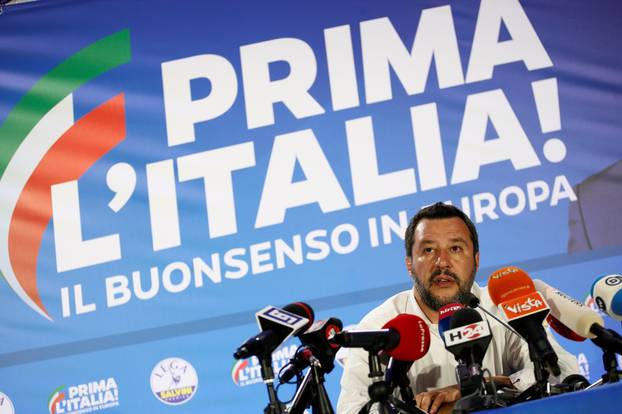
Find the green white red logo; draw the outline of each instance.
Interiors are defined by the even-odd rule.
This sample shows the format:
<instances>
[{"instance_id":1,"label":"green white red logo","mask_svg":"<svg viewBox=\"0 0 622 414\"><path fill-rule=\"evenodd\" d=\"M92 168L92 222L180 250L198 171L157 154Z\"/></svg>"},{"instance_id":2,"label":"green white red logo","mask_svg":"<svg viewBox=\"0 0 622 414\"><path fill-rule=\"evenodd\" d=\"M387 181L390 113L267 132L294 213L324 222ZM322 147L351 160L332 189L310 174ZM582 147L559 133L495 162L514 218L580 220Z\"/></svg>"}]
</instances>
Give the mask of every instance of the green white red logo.
<instances>
[{"instance_id":1,"label":"green white red logo","mask_svg":"<svg viewBox=\"0 0 622 414\"><path fill-rule=\"evenodd\" d=\"M52 215L50 186L56 184L78 179L98 160L125 138L125 110L124 97L122 93L108 100L78 120L74 120L73 94L76 89L100 75L129 61L131 57L129 30L126 29L99 40L66 59L39 80L22 98L9 114L0 128L0 199L2 203L0 210L0 271L16 294L29 306L47 319L51 318L42 301L38 290L37 261L42 239Z\"/></svg>"},{"instance_id":2,"label":"green white red logo","mask_svg":"<svg viewBox=\"0 0 622 414\"><path fill-rule=\"evenodd\" d=\"M64 385L57 388L57 389L53 391L48 400L48 409L50 414L57 414L57 408L59 404L65 398L65 394L66 393L62 392L65 387Z\"/></svg>"},{"instance_id":3,"label":"green white red logo","mask_svg":"<svg viewBox=\"0 0 622 414\"><path fill-rule=\"evenodd\" d=\"M115 378L110 377L84 383L72 385L68 387L61 386L53 391L48 400L48 410L49 414L84 414L96 411L100 411L119 406L119 391Z\"/></svg>"}]
</instances>

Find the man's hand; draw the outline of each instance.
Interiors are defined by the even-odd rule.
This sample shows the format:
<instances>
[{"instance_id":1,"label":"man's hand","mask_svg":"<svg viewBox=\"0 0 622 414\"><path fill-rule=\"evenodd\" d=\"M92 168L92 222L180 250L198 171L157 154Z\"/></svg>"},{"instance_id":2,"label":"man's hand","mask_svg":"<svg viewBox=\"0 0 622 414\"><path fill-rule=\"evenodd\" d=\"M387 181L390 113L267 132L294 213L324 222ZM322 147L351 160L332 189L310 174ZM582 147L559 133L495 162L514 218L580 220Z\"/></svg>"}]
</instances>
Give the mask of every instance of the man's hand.
<instances>
[{"instance_id":1,"label":"man's hand","mask_svg":"<svg viewBox=\"0 0 622 414\"><path fill-rule=\"evenodd\" d=\"M427 392L423 392L416 395L415 400L418 407L419 408L431 414L435 414L441 406L442 404L455 402L461 397L460 390L458 385L454 385Z\"/></svg>"}]
</instances>

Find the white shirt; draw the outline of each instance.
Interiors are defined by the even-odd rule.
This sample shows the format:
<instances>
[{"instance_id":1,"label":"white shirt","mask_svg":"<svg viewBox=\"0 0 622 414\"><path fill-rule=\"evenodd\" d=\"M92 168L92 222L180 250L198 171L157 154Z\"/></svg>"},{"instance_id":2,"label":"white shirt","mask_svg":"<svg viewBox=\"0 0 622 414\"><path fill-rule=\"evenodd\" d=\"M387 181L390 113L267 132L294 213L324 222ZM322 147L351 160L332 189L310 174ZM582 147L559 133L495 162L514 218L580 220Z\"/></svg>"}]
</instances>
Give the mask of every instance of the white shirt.
<instances>
[{"instance_id":1,"label":"white shirt","mask_svg":"<svg viewBox=\"0 0 622 414\"><path fill-rule=\"evenodd\" d=\"M428 323L431 340L429 351L421 358L414 362L408 374L411 386L415 394L426 391L457 384L455 369L457 363L453 354L447 351L438 331L438 324L432 324L416 302L412 289L398 293L367 314L358 325L356 329L381 329L385 323L402 313L417 315ZM489 370L492 375L504 375L510 377L516 388L522 391L535 382L533 367L526 342L521 339L498 322L484 313L478 310L484 319L488 321L493 337L483 359L482 367ZM370 384L367 352L362 349L351 348L345 363L344 370L341 380L341 391L337 407L337 414L357 413L369 399L367 391ZM549 381L554 384L569 375L579 372L576 358L561 347L547 329L548 339L559 358L558 363L562 373L558 378L550 377ZM492 302L486 289L482 289L474 283L471 291L481 300L480 305L499 318L503 319L498 309Z\"/></svg>"}]
</instances>

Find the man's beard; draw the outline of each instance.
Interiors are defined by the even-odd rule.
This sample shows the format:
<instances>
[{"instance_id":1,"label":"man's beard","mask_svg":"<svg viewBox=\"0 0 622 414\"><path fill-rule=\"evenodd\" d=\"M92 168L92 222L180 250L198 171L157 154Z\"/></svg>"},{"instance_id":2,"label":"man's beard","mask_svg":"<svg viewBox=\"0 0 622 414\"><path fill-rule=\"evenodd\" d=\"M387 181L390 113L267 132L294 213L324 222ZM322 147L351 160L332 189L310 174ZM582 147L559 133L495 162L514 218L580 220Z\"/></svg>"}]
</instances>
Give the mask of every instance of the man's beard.
<instances>
[{"instance_id":1,"label":"man's beard","mask_svg":"<svg viewBox=\"0 0 622 414\"><path fill-rule=\"evenodd\" d=\"M414 286L422 301L429 307L435 311L437 311L444 306L451 303L466 303L466 294L470 292L475 278L476 269L474 268L470 277L464 285L456 274L448 270L438 270L434 271L428 281L428 285L427 288L412 270L412 277L414 280ZM458 287L458 292L453 296L445 298L439 298L431 293L430 288L435 277L441 275L451 277Z\"/></svg>"}]
</instances>

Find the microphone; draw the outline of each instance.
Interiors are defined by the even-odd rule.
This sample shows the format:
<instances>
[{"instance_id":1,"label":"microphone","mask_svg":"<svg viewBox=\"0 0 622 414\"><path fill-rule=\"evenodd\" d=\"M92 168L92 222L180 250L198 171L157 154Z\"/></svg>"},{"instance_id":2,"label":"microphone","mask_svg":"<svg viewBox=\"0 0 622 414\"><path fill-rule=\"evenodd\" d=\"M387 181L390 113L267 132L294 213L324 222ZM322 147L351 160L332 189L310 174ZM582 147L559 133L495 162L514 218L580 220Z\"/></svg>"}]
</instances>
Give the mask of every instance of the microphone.
<instances>
[{"instance_id":1,"label":"microphone","mask_svg":"<svg viewBox=\"0 0 622 414\"><path fill-rule=\"evenodd\" d=\"M586 338L579 335L567 326L557 319L550 314L546 318L546 320L549 325L554 331L560 335L565 338L573 341L580 342L585 341Z\"/></svg>"},{"instance_id":2,"label":"microphone","mask_svg":"<svg viewBox=\"0 0 622 414\"><path fill-rule=\"evenodd\" d=\"M310 326L314 318L314 312L310 306L302 302L296 302L287 305L281 309L273 306L268 306L256 313L256 318L261 331L259 334L250 338L236 350L233 356L237 359L243 359L253 356L260 356L264 357L268 356L283 342L293 335L296 335L302 332Z\"/></svg>"},{"instance_id":3,"label":"microphone","mask_svg":"<svg viewBox=\"0 0 622 414\"><path fill-rule=\"evenodd\" d=\"M492 338L492 335L488 323L484 321L479 313L473 309L469 308L461 308L456 311L451 318L450 329L444 332L443 337L446 349L453 353L458 361L468 366L475 364L481 365L486 351Z\"/></svg>"},{"instance_id":4,"label":"microphone","mask_svg":"<svg viewBox=\"0 0 622 414\"><path fill-rule=\"evenodd\" d=\"M315 321L307 331L298 336L303 346L297 351L295 355L285 367L283 367L279 374L279 382L284 383L290 381L294 376L299 375L306 368L310 365L313 357L317 358L324 373L330 373L334 368L334 362L335 356L340 347L339 345L329 342L329 339L342 330L343 324L339 319L331 317L327 320Z\"/></svg>"},{"instance_id":5,"label":"microphone","mask_svg":"<svg viewBox=\"0 0 622 414\"><path fill-rule=\"evenodd\" d=\"M499 323L512 333L522 340L527 341L509 325L489 311L484 307L480 305L480 300L477 296L470 292L467 292L463 297L465 305L471 308L476 309L476 308L482 311Z\"/></svg>"},{"instance_id":6,"label":"microphone","mask_svg":"<svg viewBox=\"0 0 622 414\"><path fill-rule=\"evenodd\" d=\"M593 284L591 290L591 294L599 308L611 317L622 322L622 275L616 274L601 276Z\"/></svg>"},{"instance_id":7,"label":"microphone","mask_svg":"<svg viewBox=\"0 0 622 414\"><path fill-rule=\"evenodd\" d=\"M450 329L443 333L443 339L446 349L454 355L459 364L456 368L456 373L460 386L460 390L463 397L475 398L484 387L481 364L492 337L489 325L476 310L469 308L460 308L451 316Z\"/></svg>"},{"instance_id":8,"label":"microphone","mask_svg":"<svg viewBox=\"0 0 622 414\"><path fill-rule=\"evenodd\" d=\"M422 340L420 343L421 347L418 352L408 355L400 352L399 355L403 357L408 356L408 359L401 359L395 356L397 353L395 350L390 352L391 357L389 361L385 375L385 380L390 385L391 389L395 389L399 385L400 381L404 378L414 362L426 354L429 348L430 339L429 334L429 329L422 319L413 315L399 315L401 316L415 316L417 325L425 328L420 333ZM447 305L442 308L446 308L452 305ZM412 336L409 332L407 336ZM392 322L396 320L396 318L390 322ZM396 329L400 329L399 325ZM401 345L405 347L408 345Z\"/></svg>"},{"instance_id":9,"label":"microphone","mask_svg":"<svg viewBox=\"0 0 622 414\"><path fill-rule=\"evenodd\" d=\"M544 328L542 324L549 312L549 308L545 300L540 293L536 291L534 283L527 273L513 265L496 271L489 277L488 290L492 301L502 310L510 325L528 341L531 359L542 362L549 372L555 376L560 375L561 371L558 364L558 357L549 342Z\"/></svg>"},{"instance_id":10,"label":"microphone","mask_svg":"<svg viewBox=\"0 0 622 414\"><path fill-rule=\"evenodd\" d=\"M430 333L427 324L419 317L415 315L405 314L401 314L384 324L383 329L375 330L353 330L337 332L329 341L342 347L363 348L370 352L377 352L383 350L390 356L405 361L414 361L420 358L426 354L430 345Z\"/></svg>"},{"instance_id":11,"label":"microphone","mask_svg":"<svg viewBox=\"0 0 622 414\"><path fill-rule=\"evenodd\" d=\"M452 315L458 310L465 307L460 303L451 303L446 305L445 305L439 309L439 317L438 326L439 336L443 339L443 335L446 330L450 329L451 319Z\"/></svg>"},{"instance_id":12,"label":"microphone","mask_svg":"<svg viewBox=\"0 0 622 414\"><path fill-rule=\"evenodd\" d=\"M534 283L537 289L544 297L549 304L552 316L571 331L584 338L591 338L597 345L611 350L622 355L622 343L618 334L611 330L604 328L604 322L599 314L583 304L560 291L553 288L544 282L536 279ZM602 280L612 276L607 276L596 282L595 285L602 281L605 286L607 284ZM619 280L622 281L622 275Z\"/></svg>"}]
</instances>

